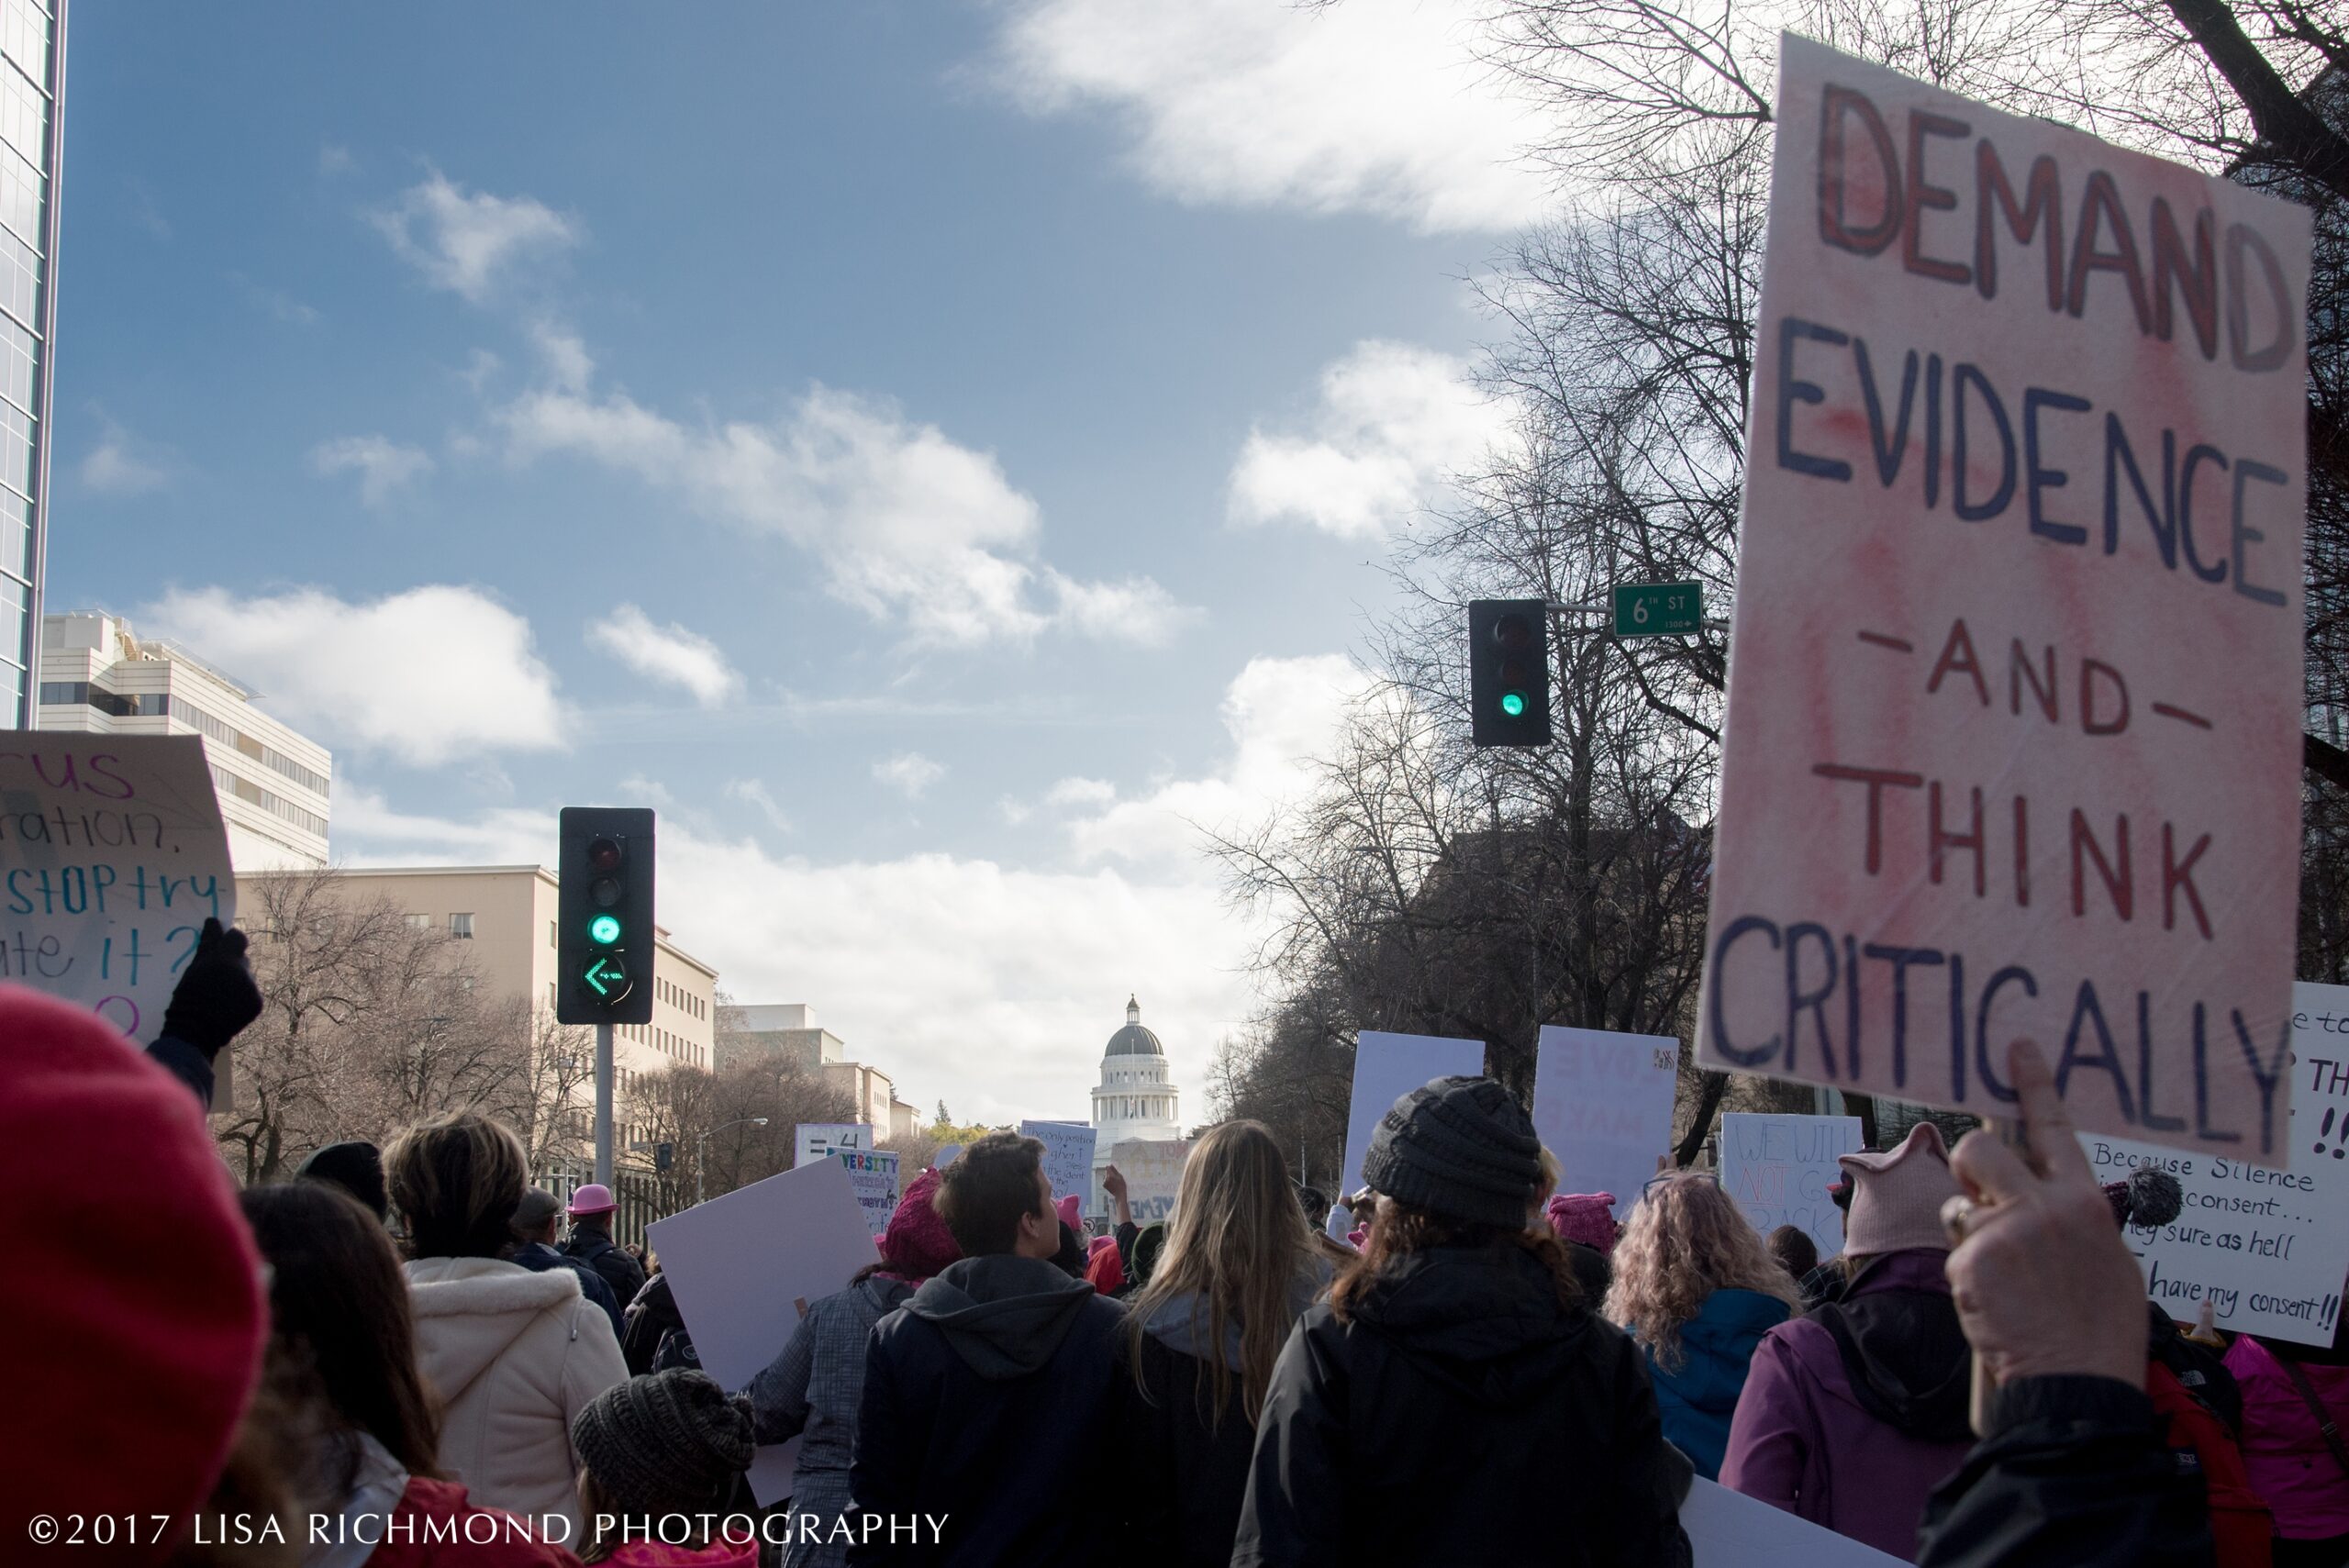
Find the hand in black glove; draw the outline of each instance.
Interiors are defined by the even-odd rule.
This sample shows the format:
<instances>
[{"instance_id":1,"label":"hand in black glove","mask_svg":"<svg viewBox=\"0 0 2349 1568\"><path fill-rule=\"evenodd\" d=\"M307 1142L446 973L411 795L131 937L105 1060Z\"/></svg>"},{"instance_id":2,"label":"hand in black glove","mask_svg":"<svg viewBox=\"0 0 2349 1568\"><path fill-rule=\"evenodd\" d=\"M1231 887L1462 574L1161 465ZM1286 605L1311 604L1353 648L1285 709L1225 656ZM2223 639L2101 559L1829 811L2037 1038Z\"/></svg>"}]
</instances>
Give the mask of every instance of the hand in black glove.
<instances>
[{"instance_id":1,"label":"hand in black glove","mask_svg":"<svg viewBox=\"0 0 2349 1568\"><path fill-rule=\"evenodd\" d=\"M265 1006L247 957L248 937L239 929L223 928L216 917L206 919L195 953L179 979L163 1018L161 1035L185 1041L210 1060L240 1031L258 1018Z\"/></svg>"}]
</instances>

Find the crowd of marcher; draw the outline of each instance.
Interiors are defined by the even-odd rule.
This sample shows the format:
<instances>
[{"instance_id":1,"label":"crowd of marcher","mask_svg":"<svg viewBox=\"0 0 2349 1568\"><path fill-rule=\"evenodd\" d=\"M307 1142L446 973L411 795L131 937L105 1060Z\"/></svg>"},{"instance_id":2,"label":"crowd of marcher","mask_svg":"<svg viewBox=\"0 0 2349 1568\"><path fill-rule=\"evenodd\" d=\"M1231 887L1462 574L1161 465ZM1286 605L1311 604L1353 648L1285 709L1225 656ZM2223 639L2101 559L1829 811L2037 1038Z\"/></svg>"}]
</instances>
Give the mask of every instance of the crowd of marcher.
<instances>
[{"instance_id":1,"label":"crowd of marcher","mask_svg":"<svg viewBox=\"0 0 2349 1568\"><path fill-rule=\"evenodd\" d=\"M248 1568L770 1568L774 1564L1226 1565L1690 1562L1680 1508L1701 1476L1905 1560L1952 1568L2349 1563L2349 1354L2179 1327L2151 1308L2116 1224L2135 1199L2098 1187L2034 1047L2011 1053L2026 1142L1971 1134L1952 1152L1929 1121L1891 1150L1844 1156L1842 1248L1825 1264L1801 1232L1762 1235L1707 1173L1665 1173L1626 1207L1609 1194L1567 1193L1518 1100L1491 1079L1441 1078L1397 1099L1367 1145L1361 1193L1334 1207L1296 1185L1264 1127L1227 1121L1196 1139L1168 1221L1138 1228L1113 1176L1111 1235L1087 1238L1030 1138L995 1133L908 1183L866 1269L819 1300L775 1304L788 1343L740 1394L703 1373L665 1276L614 1240L608 1190L536 1191L517 1139L470 1112L412 1128L389 1147L331 1145L286 1183L235 1191L202 1118L217 1053L262 1007L236 932L208 928L150 1053L83 1012L0 986L0 1173L25 1273L4 1318L29 1401L14 1401L0 1538L83 1552L67 1560ZM762 1508L748 1477L761 1447L797 1441L790 1500Z\"/></svg>"}]
</instances>

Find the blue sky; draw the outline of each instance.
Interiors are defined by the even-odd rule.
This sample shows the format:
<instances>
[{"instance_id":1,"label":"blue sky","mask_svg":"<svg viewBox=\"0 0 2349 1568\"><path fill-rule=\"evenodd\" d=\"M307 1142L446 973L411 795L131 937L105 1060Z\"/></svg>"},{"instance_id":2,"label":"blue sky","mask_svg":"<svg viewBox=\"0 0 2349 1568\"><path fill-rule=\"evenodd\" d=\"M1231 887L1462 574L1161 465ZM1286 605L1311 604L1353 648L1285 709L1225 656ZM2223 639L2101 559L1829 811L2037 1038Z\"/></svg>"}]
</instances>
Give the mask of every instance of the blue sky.
<instances>
[{"instance_id":1,"label":"blue sky","mask_svg":"<svg viewBox=\"0 0 2349 1568\"><path fill-rule=\"evenodd\" d=\"M565 802L651 803L662 810L662 920L745 1001L802 1001L913 1097L973 1116L1082 1115L1094 1063L1131 989L1169 1045L1197 1118L1212 1046L1250 1013L1249 926L1222 906L1192 826L1251 822L1300 788L1341 702L1388 539L1497 428L1461 375L1486 331L1461 283L1544 197L1512 159L1525 122L1467 61L1462 6L1399 1L861 3L854 6L242 7L231 21L183 7L77 10L68 78L50 606L113 608L233 671L336 752L335 854L346 862L551 860L553 810Z\"/></svg>"}]
</instances>

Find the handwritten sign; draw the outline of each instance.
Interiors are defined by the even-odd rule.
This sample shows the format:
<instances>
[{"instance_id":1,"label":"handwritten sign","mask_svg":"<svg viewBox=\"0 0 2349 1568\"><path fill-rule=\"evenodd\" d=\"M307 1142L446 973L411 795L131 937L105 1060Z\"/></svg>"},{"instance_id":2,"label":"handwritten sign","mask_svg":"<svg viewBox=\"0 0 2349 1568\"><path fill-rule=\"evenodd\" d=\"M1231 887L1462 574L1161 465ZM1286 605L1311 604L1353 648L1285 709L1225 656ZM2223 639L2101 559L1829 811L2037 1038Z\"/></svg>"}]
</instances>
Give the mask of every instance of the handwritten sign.
<instances>
[{"instance_id":1,"label":"handwritten sign","mask_svg":"<svg viewBox=\"0 0 2349 1568\"><path fill-rule=\"evenodd\" d=\"M795 1168L824 1161L841 1150L870 1150L877 1140L875 1128L871 1124L797 1124L795 1129Z\"/></svg>"},{"instance_id":2,"label":"handwritten sign","mask_svg":"<svg viewBox=\"0 0 2349 1568\"><path fill-rule=\"evenodd\" d=\"M2016 118L1790 36L1783 39L1776 144L1743 506L1700 1045L1704 1062L1990 1115L2012 1114L2005 1047L2023 1034L2047 1044L2077 1126L2272 1166L2285 1160L2300 791L2305 328L2310 219L2304 210L2046 122Z\"/></svg>"},{"instance_id":3,"label":"handwritten sign","mask_svg":"<svg viewBox=\"0 0 2349 1568\"><path fill-rule=\"evenodd\" d=\"M1765 1236L1782 1225L1794 1225L1810 1237L1822 1259L1834 1257L1844 1249L1842 1217L1826 1189L1842 1178L1839 1157L1863 1149L1861 1124L1857 1118L1767 1114L1727 1113L1720 1118L1719 1179L1724 1191L1741 1206L1757 1232Z\"/></svg>"},{"instance_id":4,"label":"handwritten sign","mask_svg":"<svg viewBox=\"0 0 2349 1568\"><path fill-rule=\"evenodd\" d=\"M150 1039L208 917L234 923L237 898L223 823L201 740L194 737L86 736L39 732L14 735L0 750L0 981L27 985L89 1007L138 1040Z\"/></svg>"},{"instance_id":5,"label":"handwritten sign","mask_svg":"<svg viewBox=\"0 0 2349 1568\"><path fill-rule=\"evenodd\" d=\"M1614 1212L1620 1220L1637 1200L1644 1183L1655 1173L1659 1156L1668 1151L1680 1043L1675 1039L1545 1025L1540 1034L1533 1118L1540 1139L1562 1162L1561 1192L1615 1194Z\"/></svg>"},{"instance_id":6,"label":"handwritten sign","mask_svg":"<svg viewBox=\"0 0 2349 1568\"><path fill-rule=\"evenodd\" d=\"M1481 1041L1364 1030L1358 1035L1349 1112L1348 1134L1341 1194L1350 1195L1363 1187L1361 1166L1371 1137L1396 1099L1438 1077L1481 1074L1484 1069L1484 1048Z\"/></svg>"},{"instance_id":7,"label":"handwritten sign","mask_svg":"<svg viewBox=\"0 0 2349 1568\"><path fill-rule=\"evenodd\" d=\"M1129 1202L1134 1222L1140 1226L1170 1218L1190 1149L1189 1140L1121 1140L1113 1147L1111 1160L1127 1181Z\"/></svg>"},{"instance_id":8,"label":"handwritten sign","mask_svg":"<svg viewBox=\"0 0 2349 1568\"><path fill-rule=\"evenodd\" d=\"M1098 1130L1087 1124L1025 1119L1019 1126L1021 1135L1035 1138L1044 1144L1043 1168L1055 1197L1075 1193L1084 1200L1080 1211L1088 1214L1098 1210L1102 1200L1095 1186L1092 1171Z\"/></svg>"},{"instance_id":9,"label":"handwritten sign","mask_svg":"<svg viewBox=\"0 0 2349 1568\"><path fill-rule=\"evenodd\" d=\"M729 1193L647 1226L647 1243L658 1257L704 1370L730 1393L741 1390L786 1346L807 1304L847 1287L851 1276L878 1256L848 1172L837 1160L819 1160ZM793 1473L795 1443L761 1447L751 1471L752 1490L764 1506L790 1494Z\"/></svg>"},{"instance_id":10,"label":"handwritten sign","mask_svg":"<svg viewBox=\"0 0 2349 1568\"><path fill-rule=\"evenodd\" d=\"M834 1149L832 1156L848 1170L859 1203L873 1235L879 1236L893 1215L899 1197L899 1156L893 1151Z\"/></svg>"},{"instance_id":11,"label":"handwritten sign","mask_svg":"<svg viewBox=\"0 0 2349 1568\"><path fill-rule=\"evenodd\" d=\"M2125 1229L2124 1239L2145 1269L2150 1296L2178 1321L2194 1321L2205 1298L2212 1302L2217 1327L2313 1345L2330 1345L2340 1318L2343 1279L2349 1276L2349 987L2301 983L2295 987L2292 1054L2294 1084L2286 1168L2278 1172L2227 1154L2195 1154L2099 1134L2081 1134L2081 1142L2100 1182L2122 1181L2138 1164L2154 1163L2176 1175L2185 1197L2181 1215L2172 1225Z\"/></svg>"}]
</instances>

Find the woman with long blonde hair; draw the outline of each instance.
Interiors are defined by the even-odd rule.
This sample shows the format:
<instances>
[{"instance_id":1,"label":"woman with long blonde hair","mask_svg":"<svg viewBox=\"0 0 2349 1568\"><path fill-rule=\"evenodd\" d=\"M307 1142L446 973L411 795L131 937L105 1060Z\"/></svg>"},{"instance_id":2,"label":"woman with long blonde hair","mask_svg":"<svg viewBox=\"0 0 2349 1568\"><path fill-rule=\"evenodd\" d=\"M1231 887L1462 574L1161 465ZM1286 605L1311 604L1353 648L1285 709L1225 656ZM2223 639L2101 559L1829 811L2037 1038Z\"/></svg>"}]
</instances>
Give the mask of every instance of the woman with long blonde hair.
<instances>
[{"instance_id":1,"label":"woman with long blonde hair","mask_svg":"<svg viewBox=\"0 0 2349 1568\"><path fill-rule=\"evenodd\" d=\"M1730 1427L1755 1347L1769 1329L1787 1320L1799 1305L1799 1286L1773 1259L1744 1213L1709 1173L1677 1172L1650 1183L1612 1254L1613 1280L1605 1303L1605 1316L1630 1332L1647 1358L1666 1438L1687 1455L1702 1476L1717 1480L1724 1458Z\"/></svg>"},{"instance_id":2,"label":"woman with long blonde hair","mask_svg":"<svg viewBox=\"0 0 2349 1568\"><path fill-rule=\"evenodd\" d=\"M1281 1149L1265 1126L1243 1119L1221 1124L1196 1140L1187 1158L1163 1244L1147 1284L1130 1300L1122 1348L1120 1428L1128 1475L1141 1478L1130 1491L1128 1539L1156 1562L1221 1565L1230 1562L1260 1415L1275 1362L1297 1318L1327 1287L1334 1271L1298 1205Z\"/></svg>"}]
</instances>

